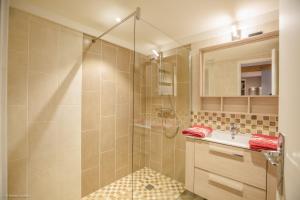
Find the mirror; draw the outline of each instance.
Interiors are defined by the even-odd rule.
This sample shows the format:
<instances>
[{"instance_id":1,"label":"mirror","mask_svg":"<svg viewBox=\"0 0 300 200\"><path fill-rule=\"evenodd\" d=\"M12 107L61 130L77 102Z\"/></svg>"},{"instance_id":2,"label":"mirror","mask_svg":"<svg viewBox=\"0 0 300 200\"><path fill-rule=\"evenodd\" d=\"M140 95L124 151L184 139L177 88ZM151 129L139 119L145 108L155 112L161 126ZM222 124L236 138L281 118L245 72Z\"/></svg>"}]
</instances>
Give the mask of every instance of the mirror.
<instances>
[{"instance_id":1,"label":"mirror","mask_svg":"<svg viewBox=\"0 0 300 200\"><path fill-rule=\"evenodd\" d=\"M262 40L253 40L253 38L249 38L239 41L221 45L220 47L208 48L202 51L203 65L203 96L233 96L274 95L278 95L278 55L279 41L277 35L276 37L266 38Z\"/></svg>"}]
</instances>

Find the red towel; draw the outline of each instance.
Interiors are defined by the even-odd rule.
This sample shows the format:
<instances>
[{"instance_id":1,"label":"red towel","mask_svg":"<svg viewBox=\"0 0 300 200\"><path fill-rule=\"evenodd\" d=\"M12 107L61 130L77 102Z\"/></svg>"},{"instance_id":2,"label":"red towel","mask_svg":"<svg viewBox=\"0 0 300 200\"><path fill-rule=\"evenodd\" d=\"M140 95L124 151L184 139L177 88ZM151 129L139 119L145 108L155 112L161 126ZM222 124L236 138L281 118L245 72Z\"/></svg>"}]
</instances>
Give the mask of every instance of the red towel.
<instances>
[{"instance_id":1,"label":"red towel","mask_svg":"<svg viewBox=\"0 0 300 200\"><path fill-rule=\"evenodd\" d=\"M255 150L277 150L278 148L279 140L277 136L271 136L259 134L252 134L252 136L249 141L249 143L250 149Z\"/></svg>"},{"instance_id":2,"label":"red towel","mask_svg":"<svg viewBox=\"0 0 300 200\"><path fill-rule=\"evenodd\" d=\"M203 138L207 136L213 131L212 128L206 126L198 125L194 125L193 127L189 128L183 130L182 133L184 135L196 137Z\"/></svg>"}]
</instances>

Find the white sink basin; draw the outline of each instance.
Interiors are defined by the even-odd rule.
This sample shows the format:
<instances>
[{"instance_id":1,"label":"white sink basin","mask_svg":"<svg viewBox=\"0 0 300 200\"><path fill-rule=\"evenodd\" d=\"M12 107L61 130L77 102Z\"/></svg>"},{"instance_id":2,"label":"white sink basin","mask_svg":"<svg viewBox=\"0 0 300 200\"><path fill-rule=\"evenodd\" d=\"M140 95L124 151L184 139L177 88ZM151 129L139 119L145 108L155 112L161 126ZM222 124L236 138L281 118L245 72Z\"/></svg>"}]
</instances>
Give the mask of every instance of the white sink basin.
<instances>
[{"instance_id":1,"label":"white sink basin","mask_svg":"<svg viewBox=\"0 0 300 200\"><path fill-rule=\"evenodd\" d=\"M233 139L229 131L224 131L214 130L209 137L201 138L204 140L218 143L228 145L249 149L249 143L248 143L251 136L251 134L242 134L240 133L235 135Z\"/></svg>"}]
</instances>

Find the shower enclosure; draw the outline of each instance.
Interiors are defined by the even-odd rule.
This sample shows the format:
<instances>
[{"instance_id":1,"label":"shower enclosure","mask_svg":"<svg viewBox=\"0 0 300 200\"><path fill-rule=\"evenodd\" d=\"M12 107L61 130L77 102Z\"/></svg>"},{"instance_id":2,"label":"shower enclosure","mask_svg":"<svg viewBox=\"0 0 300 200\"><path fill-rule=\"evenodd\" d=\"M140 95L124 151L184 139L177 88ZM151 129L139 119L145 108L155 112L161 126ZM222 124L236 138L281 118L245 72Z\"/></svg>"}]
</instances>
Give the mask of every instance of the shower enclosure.
<instances>
[{"instance_id":1,"label":"shower enclosure","mask_svg":"<svg viewBox=\"0 0 300 200\"><path fill-rule=\"evenodd\" d=\"M184 190L185 148L185 139L181 134L181 130L189 126L190 122L191 89L190 46L182 46L138 14L138 10L96 39L86 35L84 36L82 110L82 195L84 200L111 199L177 199Z\"/></svg>"}]
</instances>

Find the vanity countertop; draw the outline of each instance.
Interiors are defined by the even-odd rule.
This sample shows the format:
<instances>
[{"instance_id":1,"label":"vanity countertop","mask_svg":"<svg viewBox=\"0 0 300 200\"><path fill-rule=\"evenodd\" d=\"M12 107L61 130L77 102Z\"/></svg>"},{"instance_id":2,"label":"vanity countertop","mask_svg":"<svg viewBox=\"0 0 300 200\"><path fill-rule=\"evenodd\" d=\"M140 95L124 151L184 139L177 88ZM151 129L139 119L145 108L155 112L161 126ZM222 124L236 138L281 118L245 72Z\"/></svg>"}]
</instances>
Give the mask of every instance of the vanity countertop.
<instances>
[{"instance_id":1,"label":"vanity countertop","mask_svg":"<svg viewBox=\"0 0 300 200\"><path fill-rule=\"evenodd\" d=\"M240 133L235 135L233 139L229 131L226 131L214 130L210 135L204 138L200 138L189 136L187 136L187 137L199 140L201 140L218 143L221 144L228 145L236 147L238 147L246 149L250 149L249 146L249 142L251 135L252 134L244 134Z\"/></svg>"}]
</instances>

